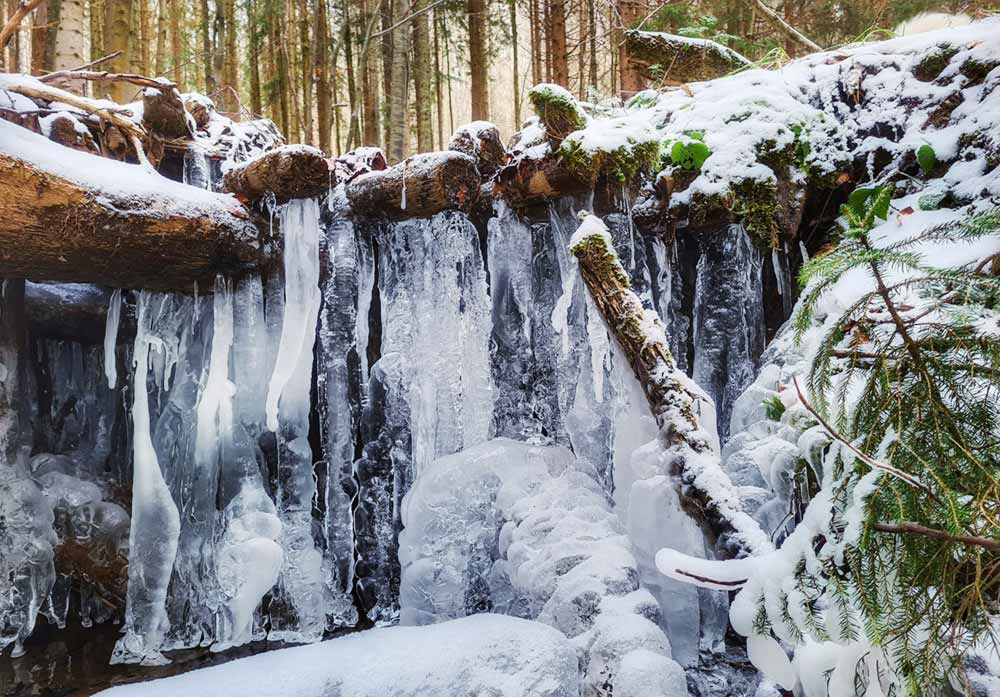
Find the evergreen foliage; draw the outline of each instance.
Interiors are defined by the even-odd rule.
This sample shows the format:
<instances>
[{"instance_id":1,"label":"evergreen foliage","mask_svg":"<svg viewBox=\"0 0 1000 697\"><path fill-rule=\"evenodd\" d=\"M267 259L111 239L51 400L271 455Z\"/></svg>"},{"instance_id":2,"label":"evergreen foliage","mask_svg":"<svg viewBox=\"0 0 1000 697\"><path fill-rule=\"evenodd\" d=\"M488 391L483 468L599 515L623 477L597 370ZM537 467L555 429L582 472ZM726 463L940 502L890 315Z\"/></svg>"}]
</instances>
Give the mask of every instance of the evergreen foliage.
<instances>
[{"instance_id":1,"label":"evergreen foliage","mask_svg":"<svg viewBox=\"0 0 1000 697\"><path fill-rule=\"evenodd\" d=\"M807 600L807 617L814 618L820 594L841 604L842 637L852 632L851 606L860 613L860 624L871 643L886 652L907 696L945 694L945 684L960 678L959 661L967 647L990 636L990 616L1000 612L1000 320L1000 279L991 267L996 254L975 265L956 268L935 268L919 251L928 244L969 242L1000 233L1000 209L935 227L884 246L875 246L871 233L879 218L886 218L891 188L878 187L854 192L842 211L847 222L840 245L810 260L802 269L801 282L809 282L794 323L800 337L811 325L820 299L851 271L862 270L874 284L827 327L806 379L817 417L833 424L834 436L859 451L856 457L835 457L830 533L841 538L842 558L827 558L822 574L803 573L797 582ZM859 530L855 540L847 531L853 524Z\"/></svg>"}]
</instances>

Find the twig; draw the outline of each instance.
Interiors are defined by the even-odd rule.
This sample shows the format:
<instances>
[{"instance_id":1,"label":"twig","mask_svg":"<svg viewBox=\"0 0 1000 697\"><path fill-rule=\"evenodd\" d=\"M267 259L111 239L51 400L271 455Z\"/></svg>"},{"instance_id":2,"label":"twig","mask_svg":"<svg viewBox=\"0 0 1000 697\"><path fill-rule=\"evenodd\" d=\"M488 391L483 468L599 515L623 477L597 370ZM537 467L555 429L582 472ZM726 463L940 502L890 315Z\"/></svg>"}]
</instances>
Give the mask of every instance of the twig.
<instances>
[{"instance_id":1,"label":"twig","mask_svg":"<svg viewBox=\"0 0 1000 697\"><path fill-rule=\"evenodd\" d=\"M809 39L785 21L773 10L769 7L761 0L743 0L744 4L754 9L759 11L767 17L769 21L777 27L788 36L804 47L814 52L821 52L823 49L817 44Z\"/></svg>"},{"instance_id":2,"label":"twig","mask_svg":"<svg viewBox=\"0 0 1000 697\"><path fill-rule=\"evenodd\" d=\"M11 15L6 23L0 31L0 48L4 48L9 42L11 38L18 28L25 17L32 11L41 4L45 0L21 0L17 7Z\"/></svg>"},{"instance_id":3,"label":"twig","mask_svg":"<svg viewBox=\"0 0 1000 697\"><path fill-rule=\"evenodd\" d=\"M107 55L97 59L71 69L73 71L78 71L87 70L117 57L123 53L120 49ZM47 73L47 74L40 76L39 79L44 82L54 73ZM55 71L59 73L63 71Z\"/></svg>"},{"instance_id":4,"label":"twig","mask_svg":"<svg viewBox=\"0 0 1000 697\"><path fill-rule=\"evenodd\" d=\"M442 4L448 0L436 0L433 3L419 10L408 15L389 27L373 34L371 38L378 38L390 33L404 24L429 11L435 7Z\"/></svg>"},{"instance_id":5,"label":"twig","mask_svg":"<svg viewBox=\"0 0 1000 697\"><path fill-rule=\"evenodd\" d=\"M915 523L904 522L899 524L875 523L872 528L881 532L896 534L911 534L953 542L959 542L965 544L982 547L996 553L1000 553L1000 541L985 537L970 535L955 535L938 529L926 527Z\"/></svg>"},{"instance_id":6,"label":"twig","mask_svg":"<svg viewBox=\"0 0 1000 697\"><path fill-rule=\"evenodd\" d=\"M914 476L891 465L878 461L866 454L847 440L824 419L806 398L799 384L797 376L792 379L798 398L809 413L815 418L831 437L849 449L860 460L871 467L888 473L913 486L922 490L937 501L937 497L929 487Z\"/></svg>"},{"instance_id":7,"label":"twig","mask_svg":"<svg viewBox=\"0 0 1000 697\"><path fill-rule=\"evenodd\" d=\"M75 70L62 70L50 73L38 79L43 82L49 82L62 79L75 79L93 81L112 81L123 82L156 89L165 89L176 88L176 84L163 78L152 78L132 73L114 73L103 71Z\"/></svg>"}]
</instances>

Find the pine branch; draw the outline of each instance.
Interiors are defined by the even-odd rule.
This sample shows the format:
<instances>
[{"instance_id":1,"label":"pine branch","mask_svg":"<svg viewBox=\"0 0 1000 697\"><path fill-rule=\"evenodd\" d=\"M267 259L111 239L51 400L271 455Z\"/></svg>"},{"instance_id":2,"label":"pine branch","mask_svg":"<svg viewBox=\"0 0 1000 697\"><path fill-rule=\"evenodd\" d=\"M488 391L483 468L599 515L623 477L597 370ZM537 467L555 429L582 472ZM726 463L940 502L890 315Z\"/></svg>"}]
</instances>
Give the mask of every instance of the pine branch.
<instances>
[{"instance_id":1,"label":"pine branch","mask_svg":"<svg viewBox=\"0 0 1000 697\"><path fill-rule=\"evenodd\" d=\"M873 528L881 532L896 534L909 534L918 535L930 538L982 547L995 553L1000 553L1000 541L980 536L966 535L956 535L940 530L909 522L903 522L898 524L878 523L873 524Z\"/></svg>"}]
</instances>

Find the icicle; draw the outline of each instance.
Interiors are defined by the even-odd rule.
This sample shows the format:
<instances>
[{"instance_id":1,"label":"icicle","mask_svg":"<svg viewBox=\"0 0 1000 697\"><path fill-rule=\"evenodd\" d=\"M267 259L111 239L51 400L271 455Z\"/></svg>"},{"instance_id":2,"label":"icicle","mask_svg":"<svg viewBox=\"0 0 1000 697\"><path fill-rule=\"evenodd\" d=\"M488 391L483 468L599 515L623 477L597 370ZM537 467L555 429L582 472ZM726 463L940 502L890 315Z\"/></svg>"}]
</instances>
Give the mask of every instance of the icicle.
<instances>
[{"instance_id":1,"label":"icicle","mask_svg":"<svg viewBox=\"0 0 1000 697\"><path fill-rule=\"evenodd\" d=\"M129 543L129 579L126 605L125 634L116 645L111 664L126 663L162 664L169 662L159 651L169 624L165 610L166 595L176 551L180 529L179 513L162 475L151 437L147 384L150 348L158 343L153 335L149 313L150 299L146 292L140 292L137 305L138 317L134 356L133 401L132 418L133 424L134 467L131 529Z\"/></svg>"},{"instance_id":2,"label":"icicle","mask_svg":"<svg viewBox=\"0 0 1000 697\"><path fill-rule=\"evenodd\" d=\"M809 261L810 257L808 251L804 242L800 239L798 242L802 258L803 263Z\"/></svg>"},{"instance_id":3,"label":"icicle","mask_svg":"<svg viewBox=\"0 0 1000 697\"><path fill-rule=\"evenodd\" d=\"M111 295L107 316L104 343L104 367L109 389L114 389L117 382L116 357L116 344L120 319L121 303L121 289L115 289Z\"/></svg>"},{"instance_id":4,"label":"icicle","mask_svg":"<svg viewBox=\"0 0 1000 697\"><path fill-rule=\"evenodd\" d=\"M783 296L785 295L784 282L784 274L782 270L780 261L778 257L778 253L777 249L771 248L771 257L773 273L777 282L776 284L779 295Z\"/></svg>"},{"instance_id":5,"label":"icicle","mask_svg":"<svg viewBox=\"0 0 1000 697\"><path fill-rule=\"evenodd\" d=\"M604 383L605 373L610 351L610 343L607 330L594 302L588 292L587 297L587 333L590 350L590 358L594 400L600 404L604 399Z\"/></svg>"},{"instance_id":6,"label":"icicle","mask_svg":"<svg viewBox=\"0 0 1000 697\"><path fill-rule=\"evenodd\" d=\"M311 362L312 344L320 301L319 280L319 210L315 200L294 200L281 210L281 228L285 236L285 309L277 358L268 389L266 407L268 429L277 432L279 399L305 353L307 346ZM305 407L308 412L308 394Z\"/></svg>"}]
</instances>

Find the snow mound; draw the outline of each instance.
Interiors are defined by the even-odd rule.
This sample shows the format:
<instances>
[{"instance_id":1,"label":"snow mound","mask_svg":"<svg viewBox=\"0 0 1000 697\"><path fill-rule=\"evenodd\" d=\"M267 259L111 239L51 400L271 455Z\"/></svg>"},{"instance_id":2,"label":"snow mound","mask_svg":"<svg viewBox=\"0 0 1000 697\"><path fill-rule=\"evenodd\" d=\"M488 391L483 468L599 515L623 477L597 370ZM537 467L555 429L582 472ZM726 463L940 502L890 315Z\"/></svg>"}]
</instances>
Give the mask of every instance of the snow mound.
<instances>
[{"instance_id":1,"label":"snow mound","mask_svg":"<svg viewBox=\"0 0 1000 697\"><path fill-rule=\"evenodd\" d=\"M372 630L324 642L266 653L160 680L113 688L97 694L103 697L174 697L178 695L211 695L215 697L425 697L436 695L489 695L493 697L576 697L579 693L576 656L567 639L558 632L539 623L497 615L479 615L426 627L395 627Z\"/></svg>"}]
</instances>

